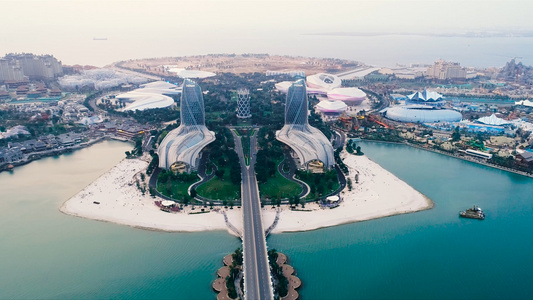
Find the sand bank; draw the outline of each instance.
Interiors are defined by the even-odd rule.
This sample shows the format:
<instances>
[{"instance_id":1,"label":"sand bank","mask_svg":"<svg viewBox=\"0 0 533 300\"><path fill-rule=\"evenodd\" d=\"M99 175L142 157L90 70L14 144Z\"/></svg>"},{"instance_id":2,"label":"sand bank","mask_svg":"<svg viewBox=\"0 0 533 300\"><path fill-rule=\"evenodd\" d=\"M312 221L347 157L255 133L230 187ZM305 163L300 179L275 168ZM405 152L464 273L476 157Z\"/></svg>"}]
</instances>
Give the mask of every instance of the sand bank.
<instances>
[{"instance_id":1,"label":"sand bank","mask_svg":"<svg viewBox=\"0 0 533 300\"><path fill-rule=\"evenodd\" d=\"M180 213L167 213L160 210L154 203L155 199L147 194L143 196L137 185L138 173L146 169L148 163L139 159L125 159L63 204L60 210L66 214L153 230L188 232L212 230L227 230L233 234L228 228L221 210L225 210L230 222L242 232L242 210L217 208L207 214L189 214L200 210L199 206L193 211L190 206ZM265 229L273 223L277 210L280 210L280 218L272 233L311 230L405 213L409 213L430 208L434 205L429 199L365 156L359 156L343 153L343 158L350 171L349 177L353 180L351 192L346 188L341 194L343 200L339 207L332 209L324 209L313 203L305 206L306 211L292 211L285 207L281 209L265 206L262 216ZM359 173L359 183L355 183L354 176Z\"/></svg>"},{"instance_id":2,"label":"sand bank","mask_svg":"<svg viewBox=\"0 0 533 300\"><path fill-rule=\"evenodd\" d=\"M189 214L189 212L198 212L200 208L196 206L196 210L192 211L190 206L180 213L167 213L160 210L154 203L155 199L150 196L148 192L144 196L137 187L135 175L147 167L148 163L139 159L124 159L114 167L67 201L63 205L60 209L64 213L75 216L121 224L147 229L155 230L188 232L212 230L227 230L224 217L220 212L212 212L201 214ZM241 213L231 210L227 212L229 218L236 219Z\"/></svg>"},{"instance_id":3,"label":"sand bank","mask_svg":"<svg viewBox=\"0 0 533 300\"><path fill-rule=\"evenodd\" d=\"M352 182L352 191L347 188L340 193L343 200L339 206L333 209L321 208L316 204L308 204L304 207L313 211L293 211L286 209L282 209L278 224L272 233L312 230L320 228L373 219L399 214L415 212L433 207L433 202L404 182L365 156L357 156L344 152L340 155L349 169ZM272 222L275 217L275 209L266 208L263 215L265 225ZM354 177L357 172L359 176L359 183L355 183Z\"/></svg>"}]
</instances>

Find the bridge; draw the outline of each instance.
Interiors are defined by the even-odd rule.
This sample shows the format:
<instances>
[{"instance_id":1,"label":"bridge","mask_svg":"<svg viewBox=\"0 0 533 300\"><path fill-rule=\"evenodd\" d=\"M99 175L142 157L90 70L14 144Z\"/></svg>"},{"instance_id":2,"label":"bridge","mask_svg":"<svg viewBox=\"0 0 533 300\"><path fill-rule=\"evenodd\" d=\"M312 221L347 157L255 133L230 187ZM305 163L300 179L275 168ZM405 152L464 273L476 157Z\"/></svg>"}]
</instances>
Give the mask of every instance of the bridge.
<instances>
[{"instance_id":1,"label":"bridge","mask_svg":"<svg viewBox=\"0 0 533 300\"><path fill-rule=\"evenodd\" d=\"M256 156L256 142L257 130L250 138L250 157L249 166L246 167L241 139L235 135L235 131L231 130L235 141L236 150L238 154L240 161L242 176L241 194L243 214L243 227L244 231L243 238L244 270L244 293L246 299L273 299L273 289L268 260L265 233L262 222L259 192L254 168Z\"/></svg>"}]
</instances>

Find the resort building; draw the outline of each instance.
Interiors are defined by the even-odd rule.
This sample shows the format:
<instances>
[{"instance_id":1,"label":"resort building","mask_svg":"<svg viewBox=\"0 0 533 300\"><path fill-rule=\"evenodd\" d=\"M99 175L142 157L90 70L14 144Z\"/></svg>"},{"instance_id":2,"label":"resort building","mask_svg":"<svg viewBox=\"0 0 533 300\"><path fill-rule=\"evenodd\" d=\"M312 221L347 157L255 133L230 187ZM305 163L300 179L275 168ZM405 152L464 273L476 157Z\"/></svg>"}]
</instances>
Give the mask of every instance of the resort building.
<instances>
[{"instance_id":1,"label":"resort building","mask_svg":"<svg viewBox=\"0 0 533 300\"><path fill-rule=\"evenodd\" d=\"M276 132L276 139L289 146L295 152L297 159L297 165L302 169L308 169L311 162L313 166L319 165L316 161L321 162L323 167L329 169L335 164L333 148L329 140L325 137L323 133L308 124L308 103L305 80L301 79L295 82L288 90L285 111L285 124L282 129Z\"/></svg>"},{"instance_id":2,"label":"resort building","mask_svg":"<svg viewBox=\"0 0 533 300\"><path fill-rule=\"evenodd\" d=\"M181 98L181 104L180 111L181 123L179 127L169 132L158 147L159 163L159 167L165 169L170 169L174 164L185 165L188 172L197 169L199 159L201 150L207 145L215 140L215 136L214 132L208 130L205 124L205 114L204 103L201 88L192 80L186 79L183 84Z\"/></svg>"},{"instance_id":3,"label":"resort building","mask_svg":"<svg viewBox=\"0 0 533 300\"><path fill-rule=\"evenodd\" d=\"M457 79L466 79L466 70L461 67L459 63L451 62L447 62L443 60L438 60L431 66L427 68L426 75L427 77L436 79L440 80Z\"/></svg>"},{"instance_id":4,"label":"resort building","mask_svg":"<svg viewBox=\"0 0 533 300\"><path fill-rule=\"evenodd\" d=\"M62 63L52 56L50 55L35 55L26 53L24 54L7 54L4 58L0 59L0 81L22 81L26 77L32 80L52 80L62 75L63 75Z\"/></svg>"}]
</instances>

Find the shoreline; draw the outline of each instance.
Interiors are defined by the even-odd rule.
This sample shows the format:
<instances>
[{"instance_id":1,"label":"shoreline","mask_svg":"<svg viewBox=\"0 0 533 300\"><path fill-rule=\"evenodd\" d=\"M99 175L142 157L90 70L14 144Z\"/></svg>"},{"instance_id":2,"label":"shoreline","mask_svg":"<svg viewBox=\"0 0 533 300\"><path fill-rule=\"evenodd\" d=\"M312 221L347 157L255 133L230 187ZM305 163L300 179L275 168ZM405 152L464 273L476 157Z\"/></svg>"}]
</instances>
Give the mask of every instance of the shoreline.
<instances>
[{"instance_id":1,"label":"shoreline","mask_svg":"<svg viewBox=\"0 0 533 300\"><path fill-rule=\"evenodd\" d=\"M415 148L431 152L466 161L485 166L496 169L528 177L533 178L533 173L529 173L522 171L493 164L479 160L473 157L455 155L451 153L441 150L433 149L420 146L412 143L406 142L395 142L385 141L366 139L360 139L361 141L381 143L395 144L402 145L406 145Z\"/></svg>"},{"instance_id":2,"label":"shoreline","mask_svg":"<svg viewBox=\"0 0 533 300\"><path fill-rule=\"evenodd\" d=\"M32 162L42 159L42 158L58 156L68 153L72 153L75 151L87 148L97 143L110 140L131 143L130 140L109 136L102 136L87 142L72 146L67 148L47 150L39 152L33 152L28 154L30 154L26 160L10 163L5 163L0 166L0 172L9 171L14 171L18 167L23 166ZM9 169L7 165L13 165L13 168Z\"/></svg>"},{"instance_id":3,"label":"shoreline","mask_svg":"<svg viewBox=\"0 0 533 300\"><path fill-rule=\"evenodd\" d=\"M305 208L312 211L295 211L287 209L282 209L277 227L273 229L272 233L307 231L365 221L426 210L432 209L435 205L430 198L417 191L406 183L365 156L356 156L343 151L341 155L350 172L347 178L353 178L355 174L359 173L359 183L353 182L351 191L346 188L339 194L343 200L337 208L321 208L315 203L308 203ZM268 220L273 219L272 212L266 212L263 217Z\"/></svg>"},{"instance_id":4,"label":"shoreline","mask_svg":"<svg viewBox=\"0 0 533 300\"><path fill-rule=\"evenodd\" d=\"M201 206L196 206L198 210L194 210L191 204L178 213L169 213L161 211L153 202L159 199L141 193L136 184L139 179L139 174L145 170L149 163L139 158L124 159L105 173L63 203L59 209L62 213L73 216L129 226L138 229L168 232L191 232L224 230L233 235L238 236L226 224L224 214L227 215L229 223L242 231L242 209L228 209L218 206L206 213L196 214L190 213L198 212ZM354 183L351 192L346 188L340 193L343 200L336 209L322 208L317 203L307 203L304 209L312 211L290 210L288 206L272 209L266 205L262 210L263 223L266 229L271 226L279 212L280 218L272 233L307 231L324 228L430 209L435 205L432 201L365 156L356 156L343 152L341 155L349 167L351 178L356 173L360 173L358 185Z\"/></svg>"}]
</instances>

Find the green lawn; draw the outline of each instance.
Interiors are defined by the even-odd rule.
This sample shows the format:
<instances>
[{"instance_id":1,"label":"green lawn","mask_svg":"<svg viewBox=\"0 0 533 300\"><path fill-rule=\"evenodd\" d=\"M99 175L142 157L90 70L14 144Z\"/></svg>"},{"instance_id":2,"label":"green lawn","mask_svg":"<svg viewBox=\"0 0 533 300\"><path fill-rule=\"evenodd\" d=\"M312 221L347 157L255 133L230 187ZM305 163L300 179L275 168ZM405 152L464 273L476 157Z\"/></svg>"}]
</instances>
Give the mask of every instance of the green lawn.
<instances>
[{"instance_id":1,"label":"green lawn","mask_svg":"<svg viewBox=\"0 0 533 300\"><path fill-rule=\"evenodd\" d=\"M200 196L215 200L219 199L221 200L225 200L240 199L240 194L241 186L232 184L229 173L230 173L230 169L225 167L225 172L223 177L225 180L221 180L216 176L209 181L201 185L197 188L197 192Z\"/></svg>"},{"instance_id":2,"label":"green lawn","mask_svg":"<svg viewBox=\"0 0 533 300\"><path fill-rule=\"evenodd\" d=\"M285 198L294 196L300 194L302 190L300 185L285 178L280 174L277 171L275 177L268 178L268 181L259 185L260 194L262 198L267 197L271 199L277 199L279 195L281 198Z\"/></svg>"},{"instance_id":3,"label":"green lawn","mask_svg":"<svg viewBox=\"0 0 533 300\"><path fill-rule=\"evenodd\" d=\"M157 191L164 195L172 198L176 200L182 201L185 195L188 195L187 191L188 191L189 186L198 181L199 177L194 180L186 181L184 182L180 181L176 181L170 180L164 183L158 181L157 186Z\"/></svg>"},{"instance_id":4,"label":"green lawn","mask_svg":"<svg viewBox=\"0 0 533 300\"><path fill-rule=\"evenodd\" d=\"M329 194L339 188L339 184L336 172L335 170L332 170L322 174L314 174L306 172L301 175L308 175L306 176L298 178L308 184L311 189L310 193L307 195L306 200L313 200L318 197ZM315 192L313 193L313 189Z\"/></svg>"}]
</instances>

